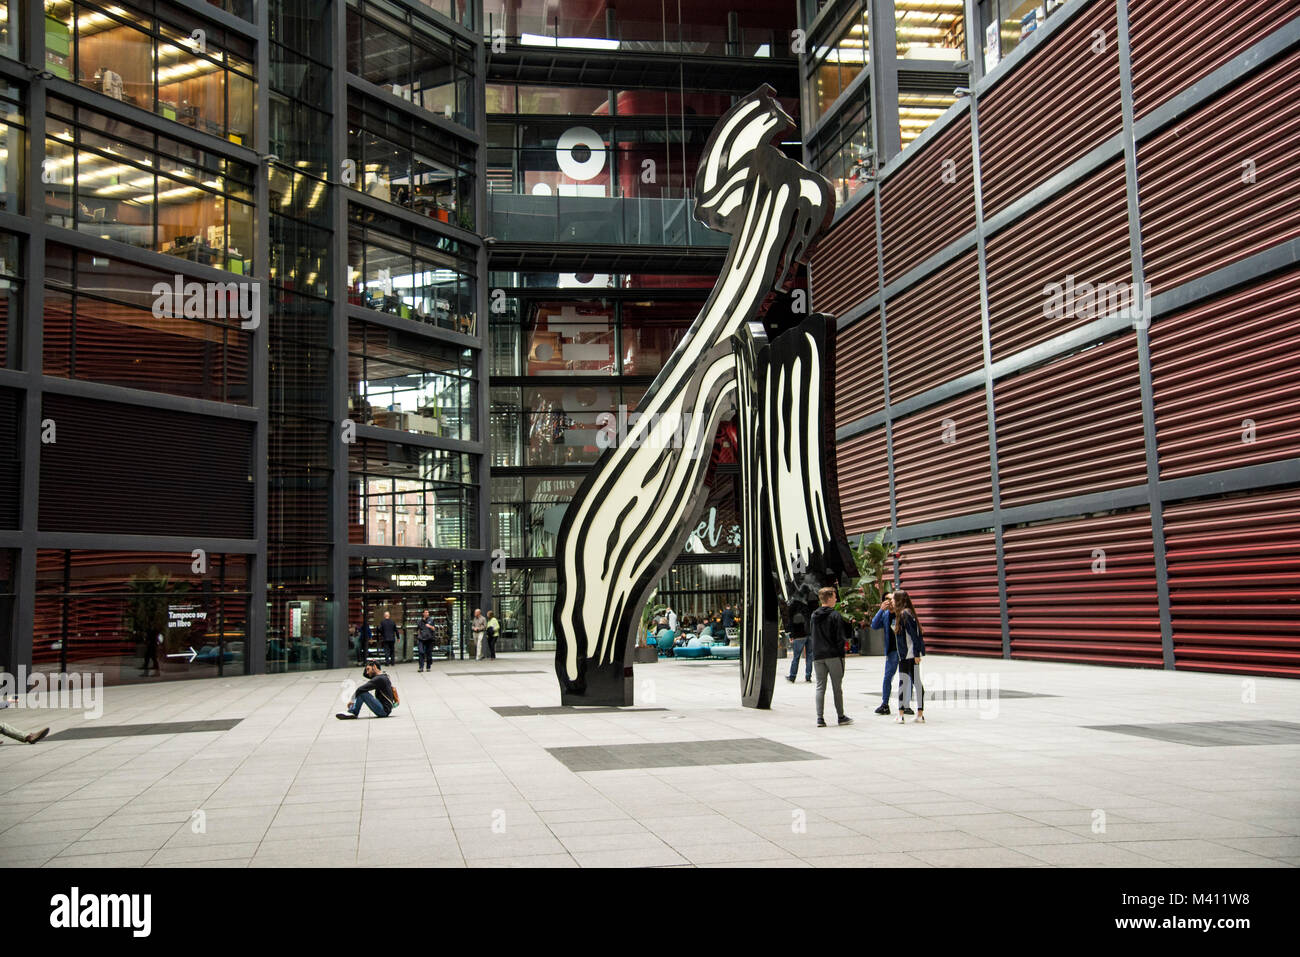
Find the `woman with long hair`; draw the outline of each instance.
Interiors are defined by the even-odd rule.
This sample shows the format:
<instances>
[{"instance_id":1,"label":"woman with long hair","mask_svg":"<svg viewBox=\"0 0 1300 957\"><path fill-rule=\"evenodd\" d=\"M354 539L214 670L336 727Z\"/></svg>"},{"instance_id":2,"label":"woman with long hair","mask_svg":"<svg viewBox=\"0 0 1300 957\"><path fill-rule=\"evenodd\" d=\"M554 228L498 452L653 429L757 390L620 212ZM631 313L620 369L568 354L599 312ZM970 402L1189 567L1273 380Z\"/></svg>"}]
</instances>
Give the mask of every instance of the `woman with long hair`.
<instances>
[{"instance_id":1,"label":"woman with long hair","mask_svg":"<svg viewBox=\"0 0 1300 957\"><path fill-rule=\"evenodd\" d=\"M900 677L899 700L899 713L895 723L905 723L903 709L912 696L913 687L916 693L916 721L924 724L924 689L921 681L920 670L921 659L925 653L922 630L910 597L905 590L897 589L893 591L891 632L893 643L897 654Z\"/></svg>"}]
</instances>

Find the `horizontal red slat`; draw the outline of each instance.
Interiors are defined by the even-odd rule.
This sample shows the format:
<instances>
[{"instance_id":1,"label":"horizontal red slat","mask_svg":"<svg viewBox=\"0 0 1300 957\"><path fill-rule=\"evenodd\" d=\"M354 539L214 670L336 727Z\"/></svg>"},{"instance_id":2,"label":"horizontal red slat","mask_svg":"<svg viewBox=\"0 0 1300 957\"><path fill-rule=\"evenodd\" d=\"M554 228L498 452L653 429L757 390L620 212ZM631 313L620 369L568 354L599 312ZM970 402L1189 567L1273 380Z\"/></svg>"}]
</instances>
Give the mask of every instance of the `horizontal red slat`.
<instances>
[{"instance_id":1,"label":"horizontal red slat","mask_svg":"<svg viewBox=\"0 0 1300 957\"><path fill-rule=\"evenodd\" d=\"M835 380L835 423L838 428L884 409L881 333L878 312L873 312L860 320L839 330L836 335Z\"/></svg>"},{"instance_id":2,"label":"horizontal red slat","mask_svg":"<svg viewBox=\"0 0 1300 957\"><path fill-rule=\"evenodd\" d=\"M999 211L1122 129L1115 3L1097 0L979 99L979 125L982 196L985 216Z\"/></svg>"},{"instance_id":3,"label":"horizontal red slat","mask_svg":"<svg viewBox=\"0 0 1300 957\"><path fill-rule=\"evenodd\" d=\"M878 288L876 247L875 204L870 197L862 202L818 242L809 260L813 307L820 312L838 316L875 294Z\"/></svg>"},{"instance_id":4,"label":"horizontal red slat","mask_svg":"<svg viewBox=\"0 0 1300 957\"><path fill-rule=\"evenodd\" d=\"M893 442L897 515L899 527L988 510L992 507L991 478L985 394L980 388L894 421Z\"/></svg>"},{"instance_id":5,"label":"horizontal red slat","mask_svg":"<svg viewBox=\"0 0 1300 957\"><path fill-rule=\"evenodd\" d=\"M895 403L963 375L983 369L982 323L977 258L973 250L929 275L887 303L888 351L891 402Z\"/></svg>"},{"instance_id":6,"label":"horizontal red slat","mask_svg":"<svg viewBox=\"0 0 1300 957\"><path fill-rule=\"evenodd\" d=\"M886 284L892 283L926 259L972 230L975 225L972 152L968 114L952 122L943 132L911 154L904 165L882 181L880 188L882 244Z\"/></svg>"},{"instance_id":7,"label":"horizontal red slat","mask_svg":"<svg viewBox=\"0 0 1300 957\"><path fill-rule=\"evenodd\" d=\"M1128 9L1133 89L1136 115L1140 118L1166 100L1208 75L1300 14L1300 0L1234 0L1230 3L1207 3L1202 0L1129 0Z\"/></svg>"},{"instance_id":8,"label":"horizontal red slat","mask_svg":"<svg viewBox=\"0 0 1300 957\"><path fill-rule=\"evenodd\" d=\"M1300 235L1300 98L1295 95L1296 77L1300 72L1300 51L1296 51L1245 79L1138 146L1137 159L1144 267L1154 295Z\"/></svg>"},{"instance_id":9,"label":"horizontal red slat","mask_svg":"<svg viewBox=\"0 0 1300 957\"><path fill-rule=\"evenodd\" d=\"M1131 512L1044 523L1004 530L1004 551L1012 658L1021 658L1159 667L1163 661L1150 516L1146 509Z\"/></svg>"},{"instance_id":10,"label":"horizontal red slat","mask_svg":"<svg viewBox=\"0 0 1300 957\"><path fill-rule=\"evenodd\" d=\"M1003 507L1141 484L1147 480L1136 337L1130 332L1095 347L994 383L1000 491Z\"/></svg>"},{"instance_id":11,"label":"horizontal red slat","mask_svg":"<svg viewBox=\"0 0 1300 957\"><path fill-rule=\"evenodd\" d=\"M992 236L986 245L992 356L995 362L1042 341L1102 317L1084 291L1103 283L1132 283L1127 197L1122 161L1117 159ZM1061 302L1055 304L1047 288L1051 283L1062 286ZM1073 289L1074 299L1065 302L1065 289Z\"/></svg>"},{"instance_id":12,"label":"horizontal red slat","mask_svg":"<svg viewBox=\"0 0 1300 957\"><path fill-rule=\"evenodd\" d=\"M1292 269L1274 278L1201 303L1156 321L1149 330L1153 389L1162 478L1168 478L1270 462L1300 456L1300 391L1294 383L1300 364L1300 269Z\"/></svg>"},{"instance_id":13,"label":"horizontal red slat","mask_svg":"<svg viewBox=\"0 0 1300 957\"><path fill-rule=\"evenodd\" d=\"M1241 674L1300 676L1300 494L1300 488L1168 504L1163 512L1176 666L1182 668Z\"/></svg>"},{"instance_id":14,"label":"horizontal red slat","mask_svg":"<svg viewBox=\"0 0 1300 957\"><path fill-rule=\"evenodd\" d=\"M894 556L900 582L914 603L924 629L927 651L980 656L1001 656L1002 637L995 543L992 532L904 544Z\"/></svg>"},{"instance_id":15,"label":"horizontal red slat","mask_svg":"<svg viewBox=\"0 0 1300 957\"><path fill-rule=\"evenodd\" d=\"M890 525L890 510L886 434L882 426L837 444L837 467L840 504L845 530L851 537L864 533L872 534Z\"/></svg>"}]
</instances>

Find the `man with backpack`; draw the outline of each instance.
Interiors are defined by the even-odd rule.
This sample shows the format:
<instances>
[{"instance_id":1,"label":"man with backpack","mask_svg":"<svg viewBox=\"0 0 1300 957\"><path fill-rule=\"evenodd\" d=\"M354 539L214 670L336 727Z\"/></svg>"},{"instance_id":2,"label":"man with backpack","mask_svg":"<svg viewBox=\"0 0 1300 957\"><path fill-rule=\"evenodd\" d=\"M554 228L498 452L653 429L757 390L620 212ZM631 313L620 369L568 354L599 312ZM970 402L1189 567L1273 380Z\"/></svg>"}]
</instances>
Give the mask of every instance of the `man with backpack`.
<instances>
[{"instance_id":1,"label":"man with backpack","mask_svg":"<svg viewBox=\"0 0 1300 957\"><path fill-rule=\"evenodd\" d=\"M400 702L399 696L388 675L383 672L378 663L368 661L362 672L368 680L356 688L346 710L335 714L337 718L343 720L358 718L362 704L366 705L376 717L388 717Z\"/></svg>"},{"instance_id":2,"label":"man with backpack","mask_svg":"<svg viewBox=\"0 0 1300 957\"><path fill-rule=\"evenodd\" d=\"M852 719L844 714L842 684L845 667L845 645L850 633L850 627L835 609L838 599L837 590L833 587L822 587L817 594L821 605L812 613L810 627L816 682L816 697L817 727L827 727L823 716L826 686L828 677L832 686L835 707L840 725L852 724Z\"/></svg>"},{"instance_id":3,"label":"man with backpack","mask_svg":"<svg viewBox=\"0 0 1300 957\"><path fill-rule=\"evenodd\" d=\"M486 614L487 622L487 630L488 656L491 659L495 659L496 655L495 651L497 638L499 637L501 625L493 610L489 609Z\"/></svg>"}]
</instances>

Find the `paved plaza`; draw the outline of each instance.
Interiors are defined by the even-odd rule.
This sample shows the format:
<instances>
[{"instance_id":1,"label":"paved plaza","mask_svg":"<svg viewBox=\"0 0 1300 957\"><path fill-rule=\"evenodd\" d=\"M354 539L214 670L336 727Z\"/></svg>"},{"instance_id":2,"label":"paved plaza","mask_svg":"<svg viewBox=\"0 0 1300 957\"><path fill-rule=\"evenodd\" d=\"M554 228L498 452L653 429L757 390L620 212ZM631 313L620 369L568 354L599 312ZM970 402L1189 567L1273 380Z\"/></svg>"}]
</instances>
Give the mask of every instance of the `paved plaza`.
<instances>
[{"instance_id":1,"label":"paved plaza","mask_svg":"<svg viewBox=\"0 0 1300 957\"><path fill-rule=\"evenodd\" d=\"M0 864L11 866L792 866L1292 867L1300 863L1300 682L1219 675L931 656L924 661L930 696L925 725L877 716L882 659L849 657L845 697L852 724L815 728L813 683L778 681L772 711L741 709L736 661L666 661L638 666L636 709L560 709L550 653L440 663L424 675L412 663L391 669L403 701L391 719L335 720L344 682L360 679L358 669L108 688L102 717L91 721L74 711L6 710L4 719L25 729L51 724L53 731L41 745L0 745ZM937 696L940 685L963 689Z\"/></svg>"}]
</instances>

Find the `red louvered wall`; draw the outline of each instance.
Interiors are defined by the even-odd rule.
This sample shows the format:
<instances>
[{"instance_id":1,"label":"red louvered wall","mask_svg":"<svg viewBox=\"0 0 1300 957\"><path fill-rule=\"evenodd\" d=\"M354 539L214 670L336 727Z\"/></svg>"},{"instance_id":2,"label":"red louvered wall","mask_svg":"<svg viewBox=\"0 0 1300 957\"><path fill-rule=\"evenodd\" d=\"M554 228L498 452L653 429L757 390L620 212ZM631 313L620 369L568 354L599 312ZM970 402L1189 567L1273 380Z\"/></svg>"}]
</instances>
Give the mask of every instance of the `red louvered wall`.
<instances>
[{"instance_id":1,"label":"red louvered wall","mask_svg":"<svg viewBox=\"0 0 1300 957\"><path fill-rule=\"evenodd\" d=\"M974 250L933 273L887 303L888 351L891 402L895 403L965 374L981 370L983 364L982 327L977 257Z\"/></svg>"},{"instance_id":2,"label":"red louvered wall","mask_svg":"<svg viewBox=\"0 0 1300 957\"><path fill-rule=\"evenodd\" d=\"M1038 51L980 98L978 115L980 146L981 182L985 217L996 213L1121 130L1122 123L1116 13L1114 0L1096 0ZM1097 30L1105 32L1101 52L1094 52Z\"/></svg>"},{"instance_id":3,"label":"red louvered wall","mask_svg":"<svg viewBox=\"0 0 1300 957\"><path fill-rule=\"evenodd\" d=\"M870 535L890 525L890 511L886 433L882 426L837 444L837 467L841 510L846 532L853 538L864 532Z\"/></svg>"},{"instance_id":4,"label":"red louvered wall","mask_svg":"<svg viewBox=\"0 0 1300 957\"><path fill-rule=\"evenodd\" d=\"M1097 319L1091 300L1083 298L1081 283L1132 283L1126 187L1122 160L1117 159L988 239L986 253L992 355L995 362L1044 340ZM1073 302L1062 302L1058 316L1048 316L1044 313L1053 306L1044 288L1051 282L1064 286L1072 275L1077 288Z\"/></svg>"},{"instance_id":5,"label":"red louvered wall","mask_svg":"<svg viewBox=\"0 0 1300 957\"><path fill-rule=\"evenodd\" d=\"M1149 330L1153 386L1161 477L1170 478L1251 465L1300 456L1300 269L1293 269L1274 278L1207 301L1156 321ZM1246 419L1254 422L1252 437Z\"/></svg>"},{"instance_id":6,"label":"red louvered wall","mask_svg":"<svg viewBox=\"0 0 1300 957\"><path fill-rule=\"evenodd\" d=\"M893 424L893 445L895 468L895 491L898 523L901 527L948 517L985 511L992 508L991 476L985 395L983 389L976 389L897 421ZM955 441L944 442L945 419L955 424Z\"/></svg>"},{"instance_id":7,"label":"red louvered wall","mask_svg":"<svg viewBox=\"0 0 1300 957\"><path fill-rule=\"evenodd\" d=\"M252 424L245 421L47 393L43 397L42 416L56 421L56 441L41 448L38 524L40 531L203 536L207 537L254 538Z\"/></svg>"},{"instance_id":8,"label":"red louvered wall","mask_svg":"<svg viewBox=\"0 0 1300 957\"><path fill-rule=\"evenodd\" d=\"M874 199L868 195L824 237L818 243L809 260L813 307L819 312L838 316L869 298L878 291L875 207Z\"/></svg>"},{"instance_id":9,"label":"red louvered wall","mask_svg":"<svg viewBox=\"0 0 1300 957\"><path fill-rule=\"evenodd\" d=\"M1181 503L1165 506L1164 521L1176 666L1185 669L1300 678L1300 488L1280 492Z\"/></svg>"},{"instance_id":10,"label":"red louvered wall","mask_svg":"<svg viewBox=\"0 0 1300 957\"><path fill-rule=\"evenodd\" d=\"M881 183L881 222L885 280L888 286L927 258L974 229L975 219L972 154L968 114L951 121L947 128Z\"/></svg>"},{"instance_id":11,"label":"red louvered wall","mask_svg":"<svg viewBox=\"0 0 1300 957\"><path fill-rule=\"evenodd\" d=\"M1150 513L1145 510L1005 529L1003 534L1012 657L1115 665L1162 666L1162 649ZM1095 549L1105 550L1105 573L1093 573Z\"/></svg>"},{"instance_id":12,"label":"red louvered wall","mask_svg":"<svg viewBox=\"0 0 1300 957\"><path fill-rule=\"evenodd\" d=\"M1004 508L1036 502L1143 484L1147 478L1136 337L1130 332L1095 347L995 382L995 410L1001 503Z\"/></svg>"},{"instance_id":13,"label":"red louvered wall","mask_svg":"<svg viewBox=\"0 0 1300 957\"><path fill-rule=\"evenodd\" d=\"M1246 2L1208 3L1203 0L1129 0L1128 11L1135 115L1140 118L1165 101L1211 73L1290 20L1300 15L1300 0L1250 0Z\"/></svg>"},{"instance_id":14,"label":"red louvered wall","mask_svg":"<svg viewBox=\"0 0 1300 957\"><path fill-rule=\"evenodd\" d=\"M1300 50L1255 73L1139 146L1137 154L1143 254L1147 279L1155 295L1300 235L1300 98L1296 92L1300 66ZM1252 163L1254 182L1245 181L1251 174L1243 164Z\"/></svg>"},{"instance_id":15,"label":"red louvered wall","mask_svg":"<svg viewBox=\"0 0 1300 957\"><path fill-rule=\"evenodd\" d=\"M901 584L915 604L918 616L924 627L927 650L932 652L1001 657L1002 639L995 540L992 532L929 541L906 543L895 554L895 564Z\"/></svg>"},{"instance_id":16,"label":"red louvered wall","mask_svg":"<svg viewBox=\"0 0 1300 957\"><path fill-rule=\"evenodd\" d=\"M838 428L884 408L881 336L878 312L874 311L861 320L839 330L836 335L835 378L835 423Z\"/></svg>"}]
</instances>

